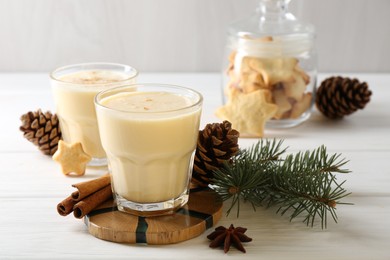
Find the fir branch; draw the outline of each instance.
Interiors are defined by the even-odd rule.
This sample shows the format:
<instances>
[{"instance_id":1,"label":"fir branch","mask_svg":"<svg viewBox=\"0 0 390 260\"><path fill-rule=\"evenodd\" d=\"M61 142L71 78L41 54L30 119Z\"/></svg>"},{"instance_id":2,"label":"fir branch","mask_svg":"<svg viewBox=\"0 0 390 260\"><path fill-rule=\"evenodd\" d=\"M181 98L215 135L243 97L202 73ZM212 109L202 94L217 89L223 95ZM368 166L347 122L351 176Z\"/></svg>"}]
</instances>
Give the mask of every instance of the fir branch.
<instances>
[{"instance_id":1,"label":"fir branch","mask_svg":"<svg viewBox=\"0 0 390 260\"><path fill-rule=\"evenodd\" d=\"M312 151L301 152L288 155L284 158L280 157L287 151L281 148L282 141L275 141L262 140L250 148L243 150L233 158L231 163L214 172L213 182L216 190L221 196L223 200L232 199L231 205L227 212L229 215L233 207L237 205L237 216L239 216L241 200L250 202L255 210L258 206L264 205L268 207L277 206L277 213L283 214L290 213L290 221L302 214L305 216L304 221L307 225L313 226L318 217L321 221L322 228L327 228L328 212L337 224L337 215L335 210L336 204L348 204L339 201L350 194L342 186L345 181L339 184L334 173L348 173L349 171L343 168L348 161L340 158L340 154L329 155L324 145Z\"/></svg>"},{"instance_id":2,"label":"fir branch","mask_svg":"<svg viewBox=\"0 0 390 260\"><path fill-rule=\"evenodd\" d=\"M252 205L254 209L261 204L262 198L264 196L263 191L258 187L264 187L268 185L269 181L267 176L269 172L273 171L275 164L279 159L280 155L284 153L286 149L281 150L282 141L266 141L262 140L249 149L241 150L239 154L233 158L230 164L225 163L224 167L214 172L214 177L213 182L215 189L221 196L224 201L232 197L232 203L227 212L229 214L233 207L237 204L237 218L239 215L240 203L241 199L245 201L249 201Z\"/></svg>"},{"instance_id":3,"label":"fir branch","mask_svg":"<svg viewBox=\"0 0 390 260\"><path fill-rule=\"evenodd\" d=\"M277 141L275 139L271 140L273 141L262 139L261 140L248 149L242 150L240 154L238 155L238 159L241 157L245 157L257 163L269 163L274 162L280 160L280 156L286 152L287 148L282 149L282 146L283 140Z\"/></svg>"}]
</instances>

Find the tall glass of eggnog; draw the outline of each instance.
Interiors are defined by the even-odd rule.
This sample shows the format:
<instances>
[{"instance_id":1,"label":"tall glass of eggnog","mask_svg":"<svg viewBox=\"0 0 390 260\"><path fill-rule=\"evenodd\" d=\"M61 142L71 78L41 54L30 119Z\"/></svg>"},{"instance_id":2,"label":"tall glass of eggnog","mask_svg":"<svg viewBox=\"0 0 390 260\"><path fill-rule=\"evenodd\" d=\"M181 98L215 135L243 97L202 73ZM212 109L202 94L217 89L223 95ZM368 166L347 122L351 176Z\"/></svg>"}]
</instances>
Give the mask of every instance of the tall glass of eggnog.
<instances>
[{"instance_id":1,"label":"tall glass of eggnog","mask_svg":"<svg viewBox=\"0 0 390 260\"><path fill-rule=\"evenodd\" d=\"M150 216L170 214L187 203L189 194L189 185L192 172L194 155L196 147L203 99L201 94L188 88L178 86L159 84L134 84L100 92L95 98L95 102L99 128L103 147L107 155L109 168L112 178L113 193L119 210L140 216Z\"/></svg>"},{"instance_id":2,"label":"tall glass of eggnog","mask_svg":"<svg viewBox=\"0 0 390 260\"><path fill-rule=\"evenodd\" d=\"M106 155L100 140L94 103L94 98L98 92L111 88L127 84L131 84L135 83L138 72L133 68L126 65L111 63L85 63L66 66L57 69L50 74L52 88L56 105L56 112L59 118L63 138L65 142L73 143L80 142L85 152L90 155L92 159L88 166L101 166L107 164Z\"/></svg>"}]
</instances>

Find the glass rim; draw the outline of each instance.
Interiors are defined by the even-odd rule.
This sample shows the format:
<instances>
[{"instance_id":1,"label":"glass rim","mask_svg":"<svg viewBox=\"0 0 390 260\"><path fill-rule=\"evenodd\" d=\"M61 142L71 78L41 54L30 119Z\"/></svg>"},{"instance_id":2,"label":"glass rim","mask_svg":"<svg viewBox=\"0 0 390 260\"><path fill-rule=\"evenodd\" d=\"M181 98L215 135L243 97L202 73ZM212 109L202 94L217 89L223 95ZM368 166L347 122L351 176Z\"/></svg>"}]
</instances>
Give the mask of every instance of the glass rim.
<instances>
[{"instance_id":1,"label":"glass rim","mask_svg":"<svg viewBox=\"0 0 390 260\"><path fill-rule=\"evenodd\" d=\"M133 79L137 77L139 73L138 70L133 67L129 65L119 63L103 62L87 62L83 63L79 63L67 65L59 67L52 71L49 75L51 79L62 83L77 85L87 85L85 84L75 83L67 81L62 80L54 75L60 71L72 68L95 65L100 66L108 65L109 66L115 66L125 68L127 68L134 72L131 76L129 76L122 80L108 83L99 83L87 84L93 86L98 86L116 83L117 84L119 84L128 80ZM82 69L78 71L85 71Z\"/></svg>"},{"instance_id":2,"label":"glass rim","mask_svg":"<svg viewBox=\"0 0 390 260\"><path fill-rule=\"evenodd\" d=\"M174 112L187 110L201 105L203 102L203 95L199 92L191 88L173 84L157 83L132 83L134 84L129 84L121 86L111 88L101 91L95 96L94 101L95 105L107 110L123 113L130 114L161 114ZM100 103L100 99L102 95L106 94L109 92L118 93L117 90L124 89L138 86L147 87L162 87L174 89L183 90L195 94L198 98L195 103L176 109L172 109L161 111L130 111L117 109L106 106ZM161 90L161 92L165 92L172 93L172 92Z\"/></svg>"}]
</instances>

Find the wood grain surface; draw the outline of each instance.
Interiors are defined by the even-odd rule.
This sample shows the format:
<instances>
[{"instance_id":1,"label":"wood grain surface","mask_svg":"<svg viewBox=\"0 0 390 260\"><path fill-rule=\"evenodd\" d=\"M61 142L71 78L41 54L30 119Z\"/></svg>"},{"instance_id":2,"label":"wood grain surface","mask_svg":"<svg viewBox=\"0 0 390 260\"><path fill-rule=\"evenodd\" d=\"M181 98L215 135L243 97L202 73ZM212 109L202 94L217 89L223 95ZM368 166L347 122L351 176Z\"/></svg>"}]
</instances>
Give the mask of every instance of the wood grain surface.
<instances>
[{"instance_id":1,"label":"wood grain surface","mask_svg":"<svg viewBox=\"0 0 390 260\"><path fill-rule=\"evenodd\" d=\"M105 240L122 243L170 244L187 240L195 237L201 234L207 229L215 225L221 216L222 208L222 202L217 193L210 189L192 189L190 195L189 202L184 206L171 215L160 216L156 217L140 217L118 211L118 209L113 200L108 201L95 210L88 214L84 219L90 233L98 238Z\"/></svg>"},{"instance_id":2,"label":"wood grain surface","mask_svg":"<svg viewBox=\"0 0 390 260\"><path fill-rule=\"evenodd\" d=\"M266 138L283 139L288 151L293 153L326 145L330 153L340 153L349 161L346 167L351 170L350 174L337 175L339 181L346 180L345 187L352 194L344 200L355 205L341 205L337 206L338 224L329 219L328 229L322 231L318 221L314 228L306 227L299 218L290 222L288 217L275 214L275 209L258 208L255 212L249 203L241 203L238 219L234 208L230 216L226 214L231 201L224 203L222 215L216 226L242 226L248 228L247 234L254 240L246 245L246 255L232 247L226 255L222 250L209 248L207 236L215 228L210 228L197 237L176 244L158 245L108 242L91 235L83 221L70 216L65 217L59 216L56 210L57 203L73 191L72 184L97 178L106 173L107 169L88 169L84 176L74 178L63 176L59 166L48 156L42 155L33 144L27 141L19 130L20 116L28 111L39 109L55 111L48 73L0 73L1 103L0 116L2 123L0 130L0 157L1 171L0 206L0 259L78 259L83 260L116 259L158 259L187 260L234 259L257 260L261 259L284 260L327 260L331 259L354 260L389 260L390 252L389 242L390 238L390 170L388 163L390 156L390 140L389 136L390 122L390 74L375 74L347 73L340 71L330 74L319 74L318 82L332 75L342 75L366 81L373 92L372 99L365 109L357 112L341 120L333 121L325 119L315 108L311 118L303 124L290 129L266 130ZM221 104L220 73L141 73L139 82L155 82L177 84L194 88L204 96L201 129L206 123L219 122L213 113ZM246 148L256 143L259 139L239 138L240 148ZM357 12L352 5L348 12ZM236 1L238 6L244 1ZM33 11L31 15L39 16ZM30 1L40 3L44 1ZM14 0L19 3L24 1Z\"/></svg>"}]
</instances>

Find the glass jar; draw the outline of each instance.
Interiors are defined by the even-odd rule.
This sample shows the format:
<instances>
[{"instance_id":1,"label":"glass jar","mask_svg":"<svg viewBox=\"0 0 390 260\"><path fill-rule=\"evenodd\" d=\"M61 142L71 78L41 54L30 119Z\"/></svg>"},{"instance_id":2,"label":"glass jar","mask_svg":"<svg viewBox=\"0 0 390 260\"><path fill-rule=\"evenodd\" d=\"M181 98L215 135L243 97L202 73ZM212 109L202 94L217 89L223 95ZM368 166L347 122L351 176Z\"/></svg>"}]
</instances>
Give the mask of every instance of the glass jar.
<instances>
[{"instance_id":1,"label":"glass jar","mask_svg":"<svg viewBox=\"0 0 390 260\"><path fill-rule=\"evenodd\" d=\"M284 128L296 126L309 118L315 100L316 70L317 63L314 45L315 31L312 25L299 22L287 9L290 0L261 0L254 15L231 25L228 29L228 38L227 49L224 61L223 82L223 96L224 106L218 109L216 115L231 122L233 127L239 131L242 136L263 136L265 128Z\"/></svg>"}]
</instances>

